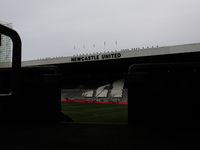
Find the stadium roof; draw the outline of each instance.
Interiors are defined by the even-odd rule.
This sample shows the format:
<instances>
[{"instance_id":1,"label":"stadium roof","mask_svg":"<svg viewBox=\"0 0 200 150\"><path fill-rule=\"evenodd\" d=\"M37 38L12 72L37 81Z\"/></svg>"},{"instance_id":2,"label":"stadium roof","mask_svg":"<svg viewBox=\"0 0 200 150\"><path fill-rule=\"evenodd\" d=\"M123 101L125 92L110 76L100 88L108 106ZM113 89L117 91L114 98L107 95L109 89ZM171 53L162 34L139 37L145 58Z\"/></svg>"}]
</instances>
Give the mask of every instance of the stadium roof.
<instances>
[{"instance_id":1,"label":"stadium roof","mask_svg":"<svg viewBox=\"0 0 200 150\"><path fill-rule=\"evenodd\" d=\"M102 53L97 53L81 55L76 55L69 57L64 57L48 58L44 58L36 60L26 61L22 61L22 66L42 65L57 64L69 63L84 62L98 61L111 60L117 59L132 58L143 57L152 56L156 56L174 54L190 53L195 52L200 52L200 43L193 43L195 44L178 45L174 46L156 47L149 47L140 49L140 48L129 49L125 49L120 51L114 51Z\"/></svg>"}]
</instances>

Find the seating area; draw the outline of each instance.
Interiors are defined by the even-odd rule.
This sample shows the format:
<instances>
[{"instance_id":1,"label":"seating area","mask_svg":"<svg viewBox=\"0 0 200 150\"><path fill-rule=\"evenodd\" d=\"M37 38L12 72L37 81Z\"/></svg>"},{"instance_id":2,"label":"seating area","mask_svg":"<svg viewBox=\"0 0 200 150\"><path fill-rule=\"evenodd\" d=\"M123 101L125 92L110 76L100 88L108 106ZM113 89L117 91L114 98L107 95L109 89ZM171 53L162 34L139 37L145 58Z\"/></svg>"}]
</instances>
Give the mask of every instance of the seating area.
<instances>
[{"instance_id":1,"label":"seating area","mask_svg":"<svg viewBox=\"0 0 200 150\"><path fill-rule=\"evenodd\" d=\"M108 91L108 87L109 89L110 84L106 84L106 85L101 86L98 88L97 88L95 97L97 98L100 97L107 97Z\"/></svg>"},{"instance_id":2,"label":"seating area","mask_svg":"<svg viewBox=\"0 0 200 150\"><path fill-rule=\"evenodd\" d=\"M96 83L92 82L94 88L90 89L87 87L92 87L92 86L88 84L84 84L84 86L77 86L77 88L71 89L62 89L61 96L62 98L70 100L95 100L102 101L121 102L127 102L127 90L125 84L125 79L123 78L110 83L105 84L97 87L98 86L94 86L95 84ZM99 85L99 84L100 83L96 84ZM98 88L95 88L96 87Z\"/></svg>"},{"instance_id":3,"label":"seating area","mask_svg":"<svg viewBox=\"0 0 200 150\"><path fill-rule=\"evenodd\" d=\"M114 97L122 97L124 83L125 79L121 79L113 83L113 88L110 95L112 95Z\"/></svg>"},{"instance_id":4,"label":"seating area","mask_svg":"<svg viewBox=\"0 0 200 150\"><path fill-rule=\"evenodd\" d=\"M82 95L88 98L93 97L94 90L93 92L93 90L89 90L91 91L84 92Z\"/></svg>"}]
</instances>

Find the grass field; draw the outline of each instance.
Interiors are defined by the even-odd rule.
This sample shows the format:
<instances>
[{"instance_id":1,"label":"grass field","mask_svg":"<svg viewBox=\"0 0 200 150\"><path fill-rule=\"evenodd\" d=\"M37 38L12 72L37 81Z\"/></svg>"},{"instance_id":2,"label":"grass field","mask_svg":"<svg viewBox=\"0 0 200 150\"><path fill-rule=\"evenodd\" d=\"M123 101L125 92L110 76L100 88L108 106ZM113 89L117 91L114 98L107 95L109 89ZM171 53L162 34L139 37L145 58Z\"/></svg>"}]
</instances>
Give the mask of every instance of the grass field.
<instances>
[{"instance_id":1,"label":"grass field","mask_svg":"<svg viewBox=\"0 0 200 150\"><path fill-rule=\"evenodd\" d=\"M62 111L66 114L70 116L74 121L75 122L81 122L104 123L123 123L127 124L128 122L128 105L110 104L104 104L88 103L84 103L66 102L61 102L62 107Z\"/></svg>"}]
</instances>

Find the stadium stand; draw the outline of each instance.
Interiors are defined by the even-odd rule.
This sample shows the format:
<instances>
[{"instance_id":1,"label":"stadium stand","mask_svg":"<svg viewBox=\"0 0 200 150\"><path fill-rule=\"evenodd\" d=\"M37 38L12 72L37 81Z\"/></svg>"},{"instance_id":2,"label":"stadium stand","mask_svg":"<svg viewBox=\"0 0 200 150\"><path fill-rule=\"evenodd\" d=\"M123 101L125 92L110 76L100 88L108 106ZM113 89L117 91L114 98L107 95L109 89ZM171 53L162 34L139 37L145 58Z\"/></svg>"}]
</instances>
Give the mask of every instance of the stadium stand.
<instances>
[{"instance_id":1,"label":"stadium stand","mask_svg":"<svg viewBox=\"0 0 200 150\"><path fill-rule=\"evenodd\" d=\"M78 97L76 96L80 94L77 94L81 91L78 89L63 89L61 95L62 98L72 99L76 97Z\"/></svg>"},{"instance_id":2,"label":"stadium stand","mask_svg":"<svg viewBox=\"0 0 200 150\"><path fill-rule=\"evenodd\" d=\"M113 88L110 95L112 95L114 97L122 97L122 92L124 84L125 79L121 79L113 83Z\"/></svg>"},{"instance_id":3,"label":"stadium stand","mask_svg":"<svg viewBox=\"0 0 200 150\"><path fill-rule=\"evenodd\" d=\"M101 97L107 97L108 91L108 87L109 89L110 84L105 84L107 85L100 86L96 91L96 95L95 96L96 98Z\"/></svg>"},{"instance_id":4,"label":"stadium stand","mask_svg":"<svg viewBox=\"0 0 200 150\"><path fill-rule=\"evenodd\" d=\"M123 95L121 101L122 102L127 102L128 98L128 90L127 89L123 89Z\"/></svg>"},{"instance_id":5,"label":"stadium stand","mask_svg":"<svg viewBox=\"0 0 200 150\"><path fill-rule=\"evenodd\" d=\"M61 96L62 98L70 100L99 100L103 101L120 102L127 102L127 90L125 84L125 80L124 78L113 82L112 80L108 81L109 80L105 80L110 83L99 86L100 85L99 81L87 82L87 80L84 84L81 80L80 84L81 83L84 85L81 86L77 84L77 88L71 89L72 88L66 89L62 89Z\"/></svg>"},{"instance_id":6,"label":"stadium stand","mask_svg":"<svg viewBox=\"0 0 200 150\"><path fill-rule=\"evenodd\" d=\"M72 100L76 99L80 99L82 98L80 97L85 98L83 97L82 96L84 92L87 92L85 90L77 89L64 89L63 91L62 89L61 95L63 95L62 98L64 98Z\"/></svg>"},{"instance_id":7,"label":"stadium stand","mask_svg":"<svg viewBox=\"0 0 200 150\"><path fill-rule=\"evenodd\" d=\"M88 98L89 97L93 97L94 90L93 92L93 90L89 90L91 91L84 92L82 95Z\"/></svg>"}]
</instances>

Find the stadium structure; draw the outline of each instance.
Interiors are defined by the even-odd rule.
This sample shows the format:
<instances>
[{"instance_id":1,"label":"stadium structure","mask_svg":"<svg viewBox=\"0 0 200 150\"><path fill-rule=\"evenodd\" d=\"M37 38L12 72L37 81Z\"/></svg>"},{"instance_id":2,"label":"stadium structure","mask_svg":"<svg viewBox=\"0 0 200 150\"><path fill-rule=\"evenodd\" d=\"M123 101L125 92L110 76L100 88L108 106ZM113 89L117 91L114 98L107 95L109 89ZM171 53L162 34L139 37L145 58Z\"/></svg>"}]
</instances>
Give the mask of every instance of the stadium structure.
<instances>
[{"instance_id":1,"label":"stadium structure","mask_svg":"<svg viewBox=\"0 0 200 150\"><path fill-rule=\"evenodd\" d=\"M52 65L57 66L60 71L61 75L62 90L61 94L61 98L71 100L93 100L102 101L123 102L127 102L128 97L127 82L127 75L129 67L133 64L150 63L166 63L189 62L199 62L200 48L200 43L194 43L190 44L178 45L173 46L153 47L125 49L118 51L116 50L112 51L89 54L83 54L66 57L46 58L42 58L35 60L25 61L21 62L23 67L32 66L50 66ZM10 62L0 64L1 67L10 67Z\"/></svg>"},{"instance_id":2,"label":"stadium structure","mask_svg":"<svg viewBox=\"0 0 200 150\"><path fill-rule=\"evenodd\" d=\"M0 117L2 140L1 149L36 149L40 148L44 149L58 149L62 148L77 149L112 149L121 148L130 149L139 148L146 149L150 147L161 148L194 147L199 149L199 143L196 137L199 135L200 115L199 89L200 79L200 65L199 61L200 55L200 43L173 46L144 48L110 52L86 55L80 55L69 57L60 57L52 59L44 59L21 62L21 40L17 32L0 24L0 32L10 37L13 41L12 62L6 62L0 63L0 76L1 80L0 89ZM112 101L114 97L122 102L127 84L128 84L128 124L134 124L134 126L125 124L63 123L63 121L72 122L70 117L62 113L60 97L62 88L63 92L63 96L73 95L77 94L79 98L98 98L102 98ZM56 125L51 123L56 121ZM77 98L71 96L68 98ZM77 89L77 93L73 91ZM41 138L37 137L41 134ZM37 122L41 124L34 124Z\"/></svg>"},{"instance_id":3,"label":"stadium structure","mask_svg":"<svg viewBox=\"0 0 200 150\"><path fill-rule=\"evenodd\" d=\"M22 66L33 66L38 65L42 66L49 65L54 65L58 67L61 73L62 87L62 98L74 100L78 100L82 99L91 100L110 101L119 102L127 102L127 75L129 67L133 64L146 63L165 63L188 62L198 62L200 53L200 43L192 43L194 44L177 45L173 46L155 47L125 49L120 51L113 51L102 53L96 53L84 55L76 55L69 57L62 57L42 59L27 61L22 62Z\"/></svg>"}]
</instances>

